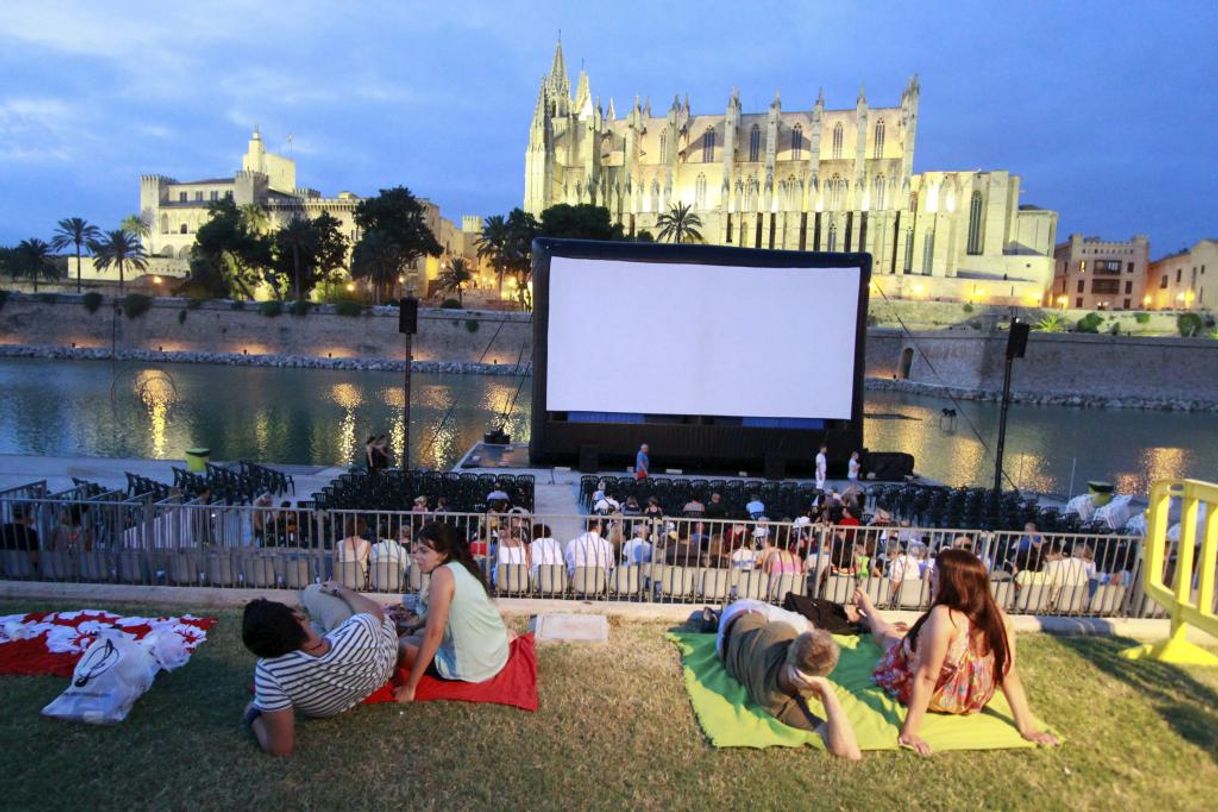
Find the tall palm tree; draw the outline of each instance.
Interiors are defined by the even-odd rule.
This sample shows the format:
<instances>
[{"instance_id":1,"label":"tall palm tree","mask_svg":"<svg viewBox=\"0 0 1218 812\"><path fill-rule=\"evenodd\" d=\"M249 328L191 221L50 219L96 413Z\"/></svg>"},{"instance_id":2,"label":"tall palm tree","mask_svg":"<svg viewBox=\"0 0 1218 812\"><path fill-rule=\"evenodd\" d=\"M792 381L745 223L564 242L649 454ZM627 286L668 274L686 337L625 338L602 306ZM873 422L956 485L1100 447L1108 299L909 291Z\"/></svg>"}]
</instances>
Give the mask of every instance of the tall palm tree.
<instances>
[{"instance_id":1,"label":"tall palm tree","mask_svg":"<svg viewBox=\"0 0 1218 812\"><path fill-rule=\"evenodd\" d=\"M301 299L301 265L303 256L312 250L315 242L315 237L312 225L306 218L298 217L291 220L278 231L275 238L280 250L285 250L291 255L293 278L293 299Z\"/></svg>"},{"instance_id":2,"label":"tall palm tree","mask_svg":"<svg viewBox=\"0 0 1218 812\"><path fill-rule=\"evenodd\" d=\"M77 263L77 293L82 293L81 270L82 248L86 247L99 239L101 235L100 229L96 226L79 217L65 218L57 223L58 227L51 242L51 247L57 251L61 251L70 246L74 246Z\"/></svg>"},{"instance_id":3,"label":"tall palm tree","mask_svg":"<svg viewBox=\"0 0 1218 812\"><path fill-rule=\"evenodd\" d=\"M484 218L482 230L476 241L476 249L478 258L488 260L497 277L499 290L502 294L503 279L506 268L506 254L510 237L510 230L504 217L500 215L495 215Z\"/></svg>"},{"instance_id":4,"label":"tall palm tree","mask_svg":"<svg viewBox=\"0 0 1218 812\"><path fill-rule=\"evenodd\" d=\"M251 233L258 234L269 233L271 222L270 214L264 207L256 203L250 203L240 206L240 214L242 222Z\"/></svg>"},{"instance_id":5,"label":"tall palm tree","mask_svg":"<svg viewBox=\"0 0 1218 812\"><path fill-rule=\"evenodd\" d=\"M353 278L367 278L374 291L375 304L380 304L382 290L387 286L392 286L399 274L401 252L397 243L381 231L374 230L365 233L353 251L351 274Z\"/></svg>"},{"instance_id":6,"label":"tall palm tree","mask_svg":"<svg viewBox=\"0 0 1218 812\"><path fill-rule=\"evenodd\" d=\"M38 292L38 281L40 274L50 276L54 269L54 265L51 256L51 246L43 240L36 238L31 238L20 242L16 248L18 264L22 271L33 280L34 292Z\"/></svg>"},{"instance_id":7,"label":"tall palm tree","mask_svg":"<svg viewBox=\"0 0 1218 812\"><path fill-rule=\"evenodd\" d=\"M463 305L463 286L471 280L472 274L463 258L458 257L450 260L447 266L439 273L438 281L442 290L457 292L459 302Z\"/></svg>"},{"instance_id":8,"label":"tall palm tree","mask_svg":"<svg viewBox=\"0 0 1218 812\"><path fill-rule=\"evenodd\" d=\"M125 269L130 268L141 271L148 268L144 250L137 236L120 228L109 232L100 240L89 245L95 256L95 268L104 271L112 266L117 269L119 277L119 289L120 295L124 292L125 280Z\"/></svg>"},{"instance_id":9,"label":"tall palm tree","mask_svg":"<svg viewBox=\"0 0 1218 812\"><path fill-rule=\"evenodd\" d=\"M660 241L667 240L676 243L691 243L704 241L700 232L702 224L699 216L692 212L692 206L683 203L673 204L668 212L662 214L657 218L656 225L660 227L657 236Z\"/></svg>"}]
</instances>

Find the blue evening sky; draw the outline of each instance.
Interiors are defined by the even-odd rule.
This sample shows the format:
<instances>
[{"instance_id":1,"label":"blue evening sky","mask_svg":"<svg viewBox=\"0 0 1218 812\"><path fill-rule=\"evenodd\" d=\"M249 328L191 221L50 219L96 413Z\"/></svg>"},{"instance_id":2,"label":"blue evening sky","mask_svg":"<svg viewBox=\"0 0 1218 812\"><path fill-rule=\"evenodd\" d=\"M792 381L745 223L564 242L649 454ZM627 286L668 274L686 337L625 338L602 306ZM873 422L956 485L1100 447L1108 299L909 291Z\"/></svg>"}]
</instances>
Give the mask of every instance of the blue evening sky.
<instances>
[{"instance_id":1,"label":"blue evening sky","mask_svg":"<svg viewBox=\"0 0 1218 812\"><path fill-rule=\"evenodd\" d=\"M445 216L503 213L522 202L524 150L539 79L549 69L559 28L573 87L582 61L589 72L593 94L624 113L636 93L651 98L654 112L666 111L674 93L689 94L694 113L722 111L733 86L739 87L746 112L762 111L779 89L785 108L810 107L822 85L829 108L851 107L862 83L873 106L894 106L909 75L919 72L923 90L914 170L1009 169L1023 177L1024 201L1061 212L1060 236L1078 232L1119 239L1146 232L1156 257L1218 232L1218 141L1218 2L1092 2L614 2L597 4L468 0L456 3L295 0L291 3L215 0L199 3L4 0L0 16L0 245L35 235L49 240L57 219L79 215L108 228L138 208L138 175L159 172L182 180L232 175L256 122L272 150L291 151L298 163L298 181L329 196L346 189L364 196L400 183L439 203Z\"/></svg>"}]
</instances>

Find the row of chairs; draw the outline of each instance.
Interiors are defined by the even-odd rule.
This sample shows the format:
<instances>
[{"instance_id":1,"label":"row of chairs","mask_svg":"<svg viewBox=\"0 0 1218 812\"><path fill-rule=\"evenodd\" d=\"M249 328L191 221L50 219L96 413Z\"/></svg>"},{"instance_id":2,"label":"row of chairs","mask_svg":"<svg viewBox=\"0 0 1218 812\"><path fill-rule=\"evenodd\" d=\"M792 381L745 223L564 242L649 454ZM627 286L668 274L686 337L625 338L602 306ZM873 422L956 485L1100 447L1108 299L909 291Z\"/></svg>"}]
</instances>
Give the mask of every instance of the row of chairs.
<instances>
[{"instance_id":1,"label":"row of chairs","mask_svg":"<svg viewBox=\"0 0 1218 812\"><path fill-rule=\"evenodd\" d=\"M293 476L272 468L247 461L239 462L240 473L252 481L258 493L269 492L277 496L286 494L290 492L295 495L295 485Z\"/></svg>"},{"instance_id":2,"label":"row of chairs","mask_svg":"<svg viewBox=\"0 0 1218 812\"><path fill-rule=\"evenodd\" d=\"M494 489L507 492L509 504L532 511L535 503L535 477L530 474L483 474L423 471L404 471L392 469L374 474L359 471L341 475L313 494L312 502L318 509L337 510L360 510L409 511L416 496L426 496L430 507L434 508L439 498L443 497L452 512L483 512L489 507L487 497Z\"/></svg>"},{"instance_id":3,"label":"row of chairs","mask_svg":"<svg viewBox=\"0 0 1218 812\"><path fill-rule=\"evenodd\" d=\"M640 480L630 477L584 475L580 482L580 497L585 508L590 510L593 503L593 493L603 488L606 494L622 500L632 496L642 505L653 496L658 500L666 515L680 515L684 506L694 497L705 504L713 491L720 494L729 518L746 518L745 505L756 495L765 505L767 515L773 518L795 518L809 508L821 492L810 483L791 481L681 479L669 477L650 477Z\"/></svg>"}]
</instances>

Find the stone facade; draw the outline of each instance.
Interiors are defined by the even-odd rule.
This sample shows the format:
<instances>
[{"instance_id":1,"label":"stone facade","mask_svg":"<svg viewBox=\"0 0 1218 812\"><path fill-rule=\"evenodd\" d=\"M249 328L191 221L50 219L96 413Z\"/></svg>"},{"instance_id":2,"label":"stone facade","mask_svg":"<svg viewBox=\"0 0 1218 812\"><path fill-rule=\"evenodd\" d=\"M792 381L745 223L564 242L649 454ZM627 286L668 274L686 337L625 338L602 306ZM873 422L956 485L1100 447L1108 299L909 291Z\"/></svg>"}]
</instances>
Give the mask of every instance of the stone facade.
<instances>
[{"instance_id":1,"label":"stone facade","mask_svg":"<svg viewBox=\"0 0 1218 812\"><path fill-rule=\"evenodd\" d=\"M1218 275L1218 239L1208 238L1201 240L1188 250L1169 255L1150 263L1147 274L1145 291L1149 306L1158 309L1170 309L1211 310L1218 295L1218 282L1209 285L1210 291L1206 294L1207 269L1214 272L1207 277L1212 280Z\"/></svg>"},{"instance_id":2,"label":"stone facade","mask_svg":"<svg viewBox=\"0 0 1218 812\"><path fill-rule=\"evenodd\" d=\"M539 89L526 150L524 208L535 215L557 203L604 205L630 235L645 230L657 234L657 217L678 203L690 205L701 221L703 240L717 245L820 251L866 251L873 255L873 279L885 294L902 297L1039 304L1051 285L1057 213L1019 204L1020 178L1006 171L912 172L921 90L916 76L902 90L898 106L872 107L862 89L853 108L827 109L822 91L809 109L785 109L778 95L763 113L743 112L738 92L732 91L724 114L693 114L688 98L675 98L666 113L654 116L650 103L637 99L621 119L611 99L606 110L593 98L587 74L581 70L573 97L560 42L550 72Z\"/></svg>"},{"instance_id":3,"label":"stone facade","mask_svg":"<svg viewBox=\"0 0 1218 812\"><path fill-rule=\"evenodd\" d=\"M1151 306L1151 302L1144 299L1149 253L1149 239L1144 235L1136 235L1128 241L1105 241L1100 238L1071 234L1066 242L1059 244L1054 251L1054 281L1047 305L1089 309L1143 309Z\"/></svg>"}]
</instances>

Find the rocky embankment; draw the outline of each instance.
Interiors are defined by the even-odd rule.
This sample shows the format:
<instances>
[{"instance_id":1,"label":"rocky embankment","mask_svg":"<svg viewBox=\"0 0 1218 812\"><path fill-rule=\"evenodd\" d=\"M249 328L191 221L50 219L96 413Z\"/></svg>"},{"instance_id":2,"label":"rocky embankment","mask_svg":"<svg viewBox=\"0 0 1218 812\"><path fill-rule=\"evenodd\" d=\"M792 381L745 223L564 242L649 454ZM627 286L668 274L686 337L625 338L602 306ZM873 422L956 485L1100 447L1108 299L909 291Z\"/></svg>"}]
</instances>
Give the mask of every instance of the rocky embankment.
<instances>
[{"instance_id":1,"label":"rocky embankment","mask_svg":"<svg viewBox=\"0 0 1218 812\"><path fill-rule=\"evenodd\" d=\"M1111 409L1133 409L1180 412L1218 412L1218 400L1124 397L1112 397L1083 394L1067 394L1023 393L1012 390L1011 403L1034 405ZM992 402L1001 402L1001 391L951 387L882 378L866 378L866 388L875 391L895 391L944 398L951 397L961 400Z\"/></svg>"}]
</instances>

